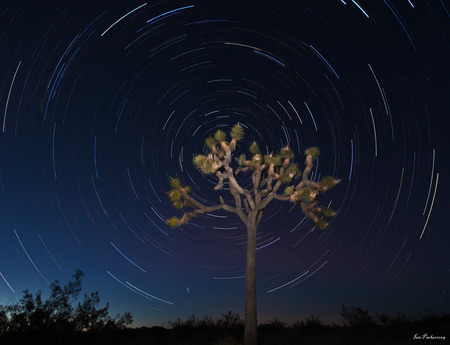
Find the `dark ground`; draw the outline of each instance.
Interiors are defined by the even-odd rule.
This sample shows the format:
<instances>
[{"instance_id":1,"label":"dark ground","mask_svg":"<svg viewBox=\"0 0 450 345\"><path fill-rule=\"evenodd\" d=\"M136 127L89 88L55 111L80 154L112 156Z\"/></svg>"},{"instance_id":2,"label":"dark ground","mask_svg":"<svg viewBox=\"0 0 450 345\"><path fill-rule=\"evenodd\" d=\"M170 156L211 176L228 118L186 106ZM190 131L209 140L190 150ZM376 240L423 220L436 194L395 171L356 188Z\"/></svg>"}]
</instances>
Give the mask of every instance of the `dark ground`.
<instances>
[{"instance_id":1,"label":"dark ground","mask_svg":"<svg viewBox=\"0 0 450 345\"><path fill-rule=\"evenodd\" d=\"M258 329L258 345L286 345L295 344L310 345L314 344L321 345L331 344L344 345L362 344L377 345L428 344L450 344L450 319L448 314L446 317L439 317L400 324L378 325L372 325L364 327L326 326L318 324L309 326L302 323L287 327L281 322L274 322L261 325ZM194 325L178 323L169 328L157 327L130 328L119 331L92 333L67 334L47 332L37 332L25 334L11 334L0 336L0 344L62 344L66 345L77 344L88 344L159 345L235 345L243 343L243 329L242 325L229 328L210 326Z\"/></svg>"}]
</instances>

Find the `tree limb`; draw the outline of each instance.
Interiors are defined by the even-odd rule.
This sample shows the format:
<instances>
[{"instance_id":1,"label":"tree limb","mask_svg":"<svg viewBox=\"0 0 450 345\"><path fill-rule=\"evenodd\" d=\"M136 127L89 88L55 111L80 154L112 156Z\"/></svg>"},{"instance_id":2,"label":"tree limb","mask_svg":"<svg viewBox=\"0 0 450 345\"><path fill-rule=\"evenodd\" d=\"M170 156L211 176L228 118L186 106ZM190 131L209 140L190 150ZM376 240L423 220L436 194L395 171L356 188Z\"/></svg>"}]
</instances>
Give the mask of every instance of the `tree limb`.
<instances>
[{"instance_id":1,"label":"tree limb","mask_svg":"<svg viewBox=\"0 0 450 345\"><path fill-rule=\"evenodd\" d=\"M230 191L233 196L235 200L236 209L236 213L246 225L248 218L244 213L242 210L241 197L239 193L238 193L233 185L230 185ZM247 204L246 209L248 209L248 205Z\"/></svg>"}]
</instances>

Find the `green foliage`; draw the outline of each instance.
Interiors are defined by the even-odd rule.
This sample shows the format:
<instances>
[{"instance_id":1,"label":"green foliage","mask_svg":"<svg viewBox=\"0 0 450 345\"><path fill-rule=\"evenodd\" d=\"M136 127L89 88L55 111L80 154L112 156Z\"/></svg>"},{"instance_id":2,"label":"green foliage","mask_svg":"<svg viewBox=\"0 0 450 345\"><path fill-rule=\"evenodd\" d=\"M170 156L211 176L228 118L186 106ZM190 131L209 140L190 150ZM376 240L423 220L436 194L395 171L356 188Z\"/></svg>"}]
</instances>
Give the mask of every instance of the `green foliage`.
<instances>
[{"instance_id":1,"label":"green foliage","mask_svg":"<svg viewBox=\"0 0 450 345\"><path fill-rule=\"evenodd\" d=\"M215 144L216 146L216 142L215 138L211 137L209 137L205 139L205 143L208 148L212 148Z\"/></svg>"},{"instance_id":2,"label":"green foliage","mask_svg":"<svg viewBox=\"0 0 450 345\"><path fill-rule=\"evenodd\" d=\"M295 158L294 152L287 146L280 150L280 155L282 158L286 158L293 159Z\"/></svg>"},{"instance_id":3,"label":"green foliage","mask_svg":"<svg viewBox=\"0 0 450 345\"><path fill-rule=\"evenodd\" d=\"M213 159L203 155L196 155L193 159L194 164L202 173L209 174L215 173L214 163Z\"/></svg>"},{"instance_id":4,"label":"green foliage","mask_svg":"<svg viewBox=\"0 0 450 345\"><path fill-rule=\"evenodd\" d=\"M180 200L178 200L174 202L173 205L176 209L182 209L184 207L184 203Z\"/></svg>"},{"instance_id":5,"label":"green foliage","mask_svg":"<svg viewBox=\"0 0 450 345\"><path fill-rule=\"evenodd\" d=\"M82 279L83 273L80 269L73 276L74 280L63 286L57 281L50 284L51 294L47 300L43 300L41 290L34 295L25 289L23 296L18 303L4 306L0 306L0 335L17 332L27 333L30 332L44 332L48 331L60 333L77 332L81 331L88 332L98 332L108 329L122 329L127 325L132 323L133 319L131 313L126 313L122 316L118 315L114 318L109 317L109 304L107 303L103 308L99 308L100 299L98 291L88 294L84 293L83 299L77 302L79 294L82 290Z\"/></svg>"},{"instance_id":6,"label":"green foliage","mask_svg":"<svg viewBox=\"0 0 450 345\"><path fill-rule=\"evenodd\" d=\"M178 189L174 189L167 193L169 197L169 199L173 202L174 202L178 201L181 197L181 193Z\"/></svg>"},{"instance_id":7,"label":"green foliage","mask_svg":"<svg viewBox=\"0 0 450 345\"><path fill-rule=\"evenodd\" d=\"M181 187L181 181L177 178L171 178L170 180L170 184L173 189L176 189Z\"/></svg>"},{"instance_id":8,"label":"green foliage","mask_svg":"<svg viewBox=\"0 0 450 345\"><path fill-rule=\"evenodd\" d=\"M314 158L317 158L320 154L320 150L316 147L313 147L306 149L304 153L306 154L304 155L311 155L313 159Z\"/></svg>"},{"instance_id":9,"label":"green foliage","mask_svg":"<svg viewBox=\"0 0 450 345\"><path fill-rule=\"evenodd\" d=\"M259 153L260 151L258 146L256 142L253 142L250 146L249 151L254 155Z\"/></svg>"},{"instance_id":10,"label":"green foliage","mask_svg":"<svg viewBox=\"0 0 450 345\"><path fill-rule=\"evenodd\" d=\"M291 195L293 194L295 190L294 186L288 186L290 187L286 187L284 191L284 195Z\"/></svg>"},{"instance_id":11,"label":"green foliage","mask_svg":"<svg viewBox=\"0 0 450 345\"><path fill-rule=\"evenodd\" d=\"M231 132L231 137L234 139L238 140L238 141L242 139L244 135L244 131L242 126L238 124L234 126L233 125Z\"/></svg>"},{"instance_id":12,"label":"green foliage","mask_svg":"<svg viewBox=\"0 0 450 345\"><path fill-rule=\"evenodd\" d=\"M327 176L320 181L319 184L322 189L329 189L337 185L340 181L331 176Z\"/></svg>"},{"instance_id":13,"label":"green foliage","mask_svg":"<svg viewBox=\"0 0 450 345\"><path fill-rule=\"evenodd\" d=\"M334 210L330 208L325 208L324 210L323 208L321 212L324 217L329 218L334 217L336 214Z\"/></svg>"},{"instance_id":14,"label":"green foliage","mask_svg":"<svg viewBox=\"0 0 450 345\"><path fill-rule=\"evenodd\" d=\"M300 177L301 176L301 172L298 168L296 164L292 164L286 169L286 173L288 173L292 179L295 179Z\"/></svg>"},{"instance_id":15,"label":"green foliage","mask_svg":"<svg viewBox=\"0 0 450 345\"><path fill-rule=\"evenodd\" d=\"M275 165L273 166L277 166L281 165L281 157L278 155L275 156L271 155L264 155L264 163L268 165L273 164Z\"/></svg>"},{"instance_id":16,"label":"green foliage","mask_svg":"<svg viewBox=\"0 0 450 345\"><path fill-rule=\"evenodd\" d=\"M263 161L261 154L257 153L259 154L255 154L252 158L252 163L254 166L258 166L262 165Z\"/></svg>"},{"instance_id":17,"label":"green foliage","mask_svg":"<svg viewBox=\"0 0 450 345\"><path fill-rule=\"evenodd\" d=\"M185 205L182 199L183 197L182 193L190 193L192 189L188 186L183 187L179 179L175 178L171 178L170 181L171 185L173 189L170 191L166 193L171 201L173 206L178 209L182 209Z\"/></svg>"},{"instance_id":18,"label":"green foliage","mask_svg":"<svg viewBox=\"0 0 450 345\"><path fill-rule=\"evenodd\" d=\"M301 173L297 166L295 164L291 164L280 177L280 181L284 183L287 183L293 180L294 179L299 178L301 175Z\"/></svg>"},{"instance_id":19,"label":"green foliage","mask_svg":"<svg viewBox=\"0 0 450 345\"><path fill-rule=\"evenodd\" d=\"M226 138L226 133L221 130L217 130L214 136L215 141L220 142L225 140Z\"/></svg>"},{"instance_id":20,"label":"green foliage","mask_svg":"<svg viewBox=\"0 0 450 345\"><path fill-rule=\"evenodd\" d=\"M308 203L313 202L316 197L316 193L311 188L307 187L306 188L302 188L299 193L302 200Z\"/></svg>"},{"instance_id":21,"label":"green foliage","mask_svg":"<svg viewBox=\"0 0 450 345\"><path fill-rule=\"evenodd\" d=\"M195 157L194 155L193 161L194 165L199 169L203 166L207 159L207 157L203 155L196 155Z\"/></svg>"},{"instance_id":22,"label":"green foliage","mask_svg":"<svg viewBox=\"0 0 450 345\"><path fill-rule=\"evenodd\" d=\"M174 216L167 220L167 222L168 226L172 228L175 228L180 226L180 221L178 217Z\"/></svg>"},{"instance_id":23,"label":"green foliage","mask_svg":"<svg viewBox=\"0 0 450 345\"><path fill-rule=\"evenodd\" d=\"M206 174L212 174L216 171L214 167L214 160L208 158L205 162L201 168L201 171Z\"/></svg>"},{"instance_id":24,"label":"green foliage","mask_svg":"<svg viewBox=\"0 0 450 345\"><path fill-rule=\"evenodd\" d=\"M293 179L289 177L289 173L288 175L286 172L281 175L280 174L279 180L283 183L288 183Z\"/></svg>"},{"instance_id":25,"label":"green foliage","mask_svg":"<svg viewBox=\"0 0 450 345\"><path fill-rule=\"evenodd\" d=\"M328 224L325 220L321 219L319 219L316 223L317 228L321 230L325 230L327 228Z\"/></svg>"}]
</instances>

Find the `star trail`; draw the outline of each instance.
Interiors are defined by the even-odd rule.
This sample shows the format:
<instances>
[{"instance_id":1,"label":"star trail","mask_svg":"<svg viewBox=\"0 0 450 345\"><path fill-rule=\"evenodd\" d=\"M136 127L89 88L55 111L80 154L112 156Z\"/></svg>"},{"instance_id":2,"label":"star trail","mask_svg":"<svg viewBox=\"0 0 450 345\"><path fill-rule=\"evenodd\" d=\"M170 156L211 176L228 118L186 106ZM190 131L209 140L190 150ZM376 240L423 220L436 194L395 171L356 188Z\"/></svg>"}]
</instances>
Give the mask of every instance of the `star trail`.
<instances>
[{"instance_id":1,"label":"star trail","mask_svg":"<svg viewBox=\"0 0 450 345\"><path fill-rule=\"evenodd\" d=\"M290 323L316 314L326 323L339 323L340 305L358 306L376 312L411 314L450 311L449 143L448 136L450 105L450 4L445 1L341 1L255 1L227 2L170 0L149 2L135 1L15 1L0 4L0 253L0 305L20 300L23 289L47 291L50 281L65 281L79 268L85 273L84 284L87 291L99 291L103 302L110 301L112 314L131 311L135 326L151 326L192 315L216 317L229 310L244 315L246 229L238 217L225 211L204 214L179 229L171 229L165 220L181 212L173 208L166 194L173 176L192 188L192 196L208 207L219 203L219 196L231 201L228 189L213 191L217 181L213 175L202 175L191 162L195 154L205 152L204 139L219 129L228 132L238 122L246 132L238 146L237 153L249 154L247 149L255 140L265 155L290 145L302 170L304 149L317 145L322 152L310 176L314 181L330 174L343 181L324 196L324 203L338 212L324 233L314 227L295 203L274 201L267 207L257 234L257 280L259 321L277 318ZM244 173L238 181L247 188L252 182Z\"/></svg>"}]
</instances>

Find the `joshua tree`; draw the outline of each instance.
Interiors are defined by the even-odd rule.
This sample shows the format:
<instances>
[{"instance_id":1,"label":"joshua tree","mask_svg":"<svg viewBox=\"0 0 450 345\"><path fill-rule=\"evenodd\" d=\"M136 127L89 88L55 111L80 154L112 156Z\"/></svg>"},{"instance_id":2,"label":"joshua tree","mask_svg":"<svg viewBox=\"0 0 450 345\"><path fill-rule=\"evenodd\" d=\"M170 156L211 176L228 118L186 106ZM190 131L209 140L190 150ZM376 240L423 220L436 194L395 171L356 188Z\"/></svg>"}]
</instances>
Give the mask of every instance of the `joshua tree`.
<instances>
[{"instance_id":1,"label":"joshua tree","mask_svg":"<svg viewBox=\"0 0 450 345\"><path fill-rule=\"evenodd\" d=\"M177 227L187 223L191 219L201 214L222 209L234 213L240 218L247 228L246 285L245 308L245 333L244 337L245 345L255 345L257 341L256 280L256 232L262 218L264 210L272 200L288 201L294 203L298 203L305 215L313 221L319 229L325 229L328 224L328 220L336 214L332 209L319 206L318 201L320 195L341 181L332 177L326 177L319 181L313 181L308 178L313 167L313 161L319 156L319 150L315 147L310 148L305 151L305 167L302 174L294 162L294 152L287 146L282 148L279 153L265 155L261 153L256 143L251 144L250 149L251 159L243 155L233 161L232 159L238 143L244 135L242 126L238 124L233 127L230 134L231 141L226 141L226 133L218 129L213 137L206 138L205 143L208 151L207 155L196 155L193 159L194 164L203 174L215 174L219 180L214 190L223 190L224 182L228 181L229 191L234 199L234 205L228 205L220 195L220 203L213 206L208 206L194 199L190 194L190 187L182 185L179 179L171 178L171 184L172 190L167 193L174 206L178 208L191 208L192 210L184 212L182 218L172 217L167 222L170 227ZM253 189L244 189L238 182L236 178L238 174L242 174L247 172L251 174ZM278 193L282 184L286 184L283 193Z\"/></svg>"}]
</instances>

